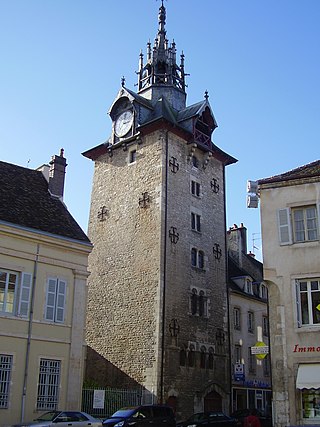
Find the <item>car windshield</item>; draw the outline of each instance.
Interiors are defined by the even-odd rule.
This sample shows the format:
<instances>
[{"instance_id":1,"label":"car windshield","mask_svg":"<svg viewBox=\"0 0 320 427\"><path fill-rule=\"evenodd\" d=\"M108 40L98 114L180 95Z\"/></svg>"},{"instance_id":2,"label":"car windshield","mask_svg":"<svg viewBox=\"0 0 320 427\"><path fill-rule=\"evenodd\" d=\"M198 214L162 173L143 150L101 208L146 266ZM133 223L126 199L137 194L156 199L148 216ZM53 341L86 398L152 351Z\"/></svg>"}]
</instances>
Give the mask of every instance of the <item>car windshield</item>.
<instances>
[{"instance_id":1,"label":"car windshield","mask_svg":"<svg viewBox=\"0 0 320 427\"><path fill-rule=\"evenodd\" d=\"M136 410L132 409L122 409L117 411L110 417L113 418L127 418L131 416L134 412Z\"/></svg>"},{"instance_id":2,"label":"car windshield","mask_svg":"<svg viewBox=\"0 0 320 427\"><path fill-rule=\"evenodd\" d=\"M43 414L35 420L36 422L47 421L51 421L61 412L57 411L51 411Z\"/></svg>"}]
</instances>

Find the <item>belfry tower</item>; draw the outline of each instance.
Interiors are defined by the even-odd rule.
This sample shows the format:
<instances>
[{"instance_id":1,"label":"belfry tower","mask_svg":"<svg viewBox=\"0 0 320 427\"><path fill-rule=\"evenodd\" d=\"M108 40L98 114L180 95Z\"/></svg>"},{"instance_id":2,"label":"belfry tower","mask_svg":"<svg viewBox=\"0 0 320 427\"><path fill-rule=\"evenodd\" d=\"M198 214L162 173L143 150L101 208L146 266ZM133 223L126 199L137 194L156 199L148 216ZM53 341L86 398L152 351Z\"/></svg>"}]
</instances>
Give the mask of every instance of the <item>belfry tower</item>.
<instances>
[{"instance_id":1,"label":"belfry tower","mask_svg":"<svg viewBox=\"0 0 320 427\"><path fill-rule=\"evenodd\" d=\"M95 162L88 236L95 245L89 260L89 284L87 334L88 354L86 378L102 386L125 387L143 386L145 402L165 402L175 407L178 419L204 409L229 411L230 377L227 318L226 273L225 167L237 161L212 143L212 134L217 125L206 92L202 101L186 107L184 55L177 61L176 45L167 41L165 28L166 10L162 2L159 11L157 35L154 44L148 43L146 57L140 53L137 93L127 88L124 81L109 111L112 122L112 133L107 141L82 154Z\"/></svg>"}]
</instances>

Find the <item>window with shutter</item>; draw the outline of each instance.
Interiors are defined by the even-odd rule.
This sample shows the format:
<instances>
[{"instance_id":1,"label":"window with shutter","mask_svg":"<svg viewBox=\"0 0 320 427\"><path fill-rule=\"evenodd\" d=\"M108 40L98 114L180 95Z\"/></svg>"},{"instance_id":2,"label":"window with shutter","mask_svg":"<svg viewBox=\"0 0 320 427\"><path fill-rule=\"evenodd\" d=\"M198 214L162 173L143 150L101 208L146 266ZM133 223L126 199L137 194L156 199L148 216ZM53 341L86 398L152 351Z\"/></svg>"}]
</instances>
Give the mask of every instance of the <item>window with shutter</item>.
<instances>
[{"instance_id":1,"label":"window with shutter","mask_svg":"<svg viewBox=\"0 0 320 427\"><path fill-rule=\"evenodd\" d=\"M278 212L278 220L279 236L280 244L283 245L287 245L292 243L292 237L290 222L290 212L289 208L285 208L283 209L279 209Z\"/></svg>"},{"instance_id":2,"label":"window with shutter","mask_svg":"<svg viewBox=\"0 0 320 427\"><path fill-rule=\"evenodd\" d=\"M20 316L27 317L29 314L29 307L31 295L32 283L32 275L28 273L22 273L21 281L20 298L19 305L19 309L18 311Z\"/></svg>"},{"instance_id":3,"label":"window with shutter","mask_svg":"<svg viewBox=\"0 0 320 427\"><path fill-rule=\"evenodd\" d=\"M60 279L56 278L49 278L47 285L47 292L45 312L45 319L53 322L62 323L64 322L65 303L66 293L66 282Z\"/></svg>"}]
</instances>

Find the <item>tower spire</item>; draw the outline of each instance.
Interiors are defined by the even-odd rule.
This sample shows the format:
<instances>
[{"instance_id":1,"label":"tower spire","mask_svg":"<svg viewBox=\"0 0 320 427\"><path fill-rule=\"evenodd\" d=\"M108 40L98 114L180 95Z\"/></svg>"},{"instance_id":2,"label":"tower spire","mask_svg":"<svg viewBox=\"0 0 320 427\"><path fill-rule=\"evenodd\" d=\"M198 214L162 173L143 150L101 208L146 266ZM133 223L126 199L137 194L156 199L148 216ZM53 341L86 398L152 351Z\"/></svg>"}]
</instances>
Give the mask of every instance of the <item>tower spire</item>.
<instances>
[{"instance_id":1,"label":"tower spire","mask_svg":"<svg viewBox=\"0 0 320 427\"><path fill-rule=\"evenodd\" d=\"M176 61L176 46L175 42L169 43L166 34L166 9L162 0L159 8L158 17L158 31L152 49L149 41L147 45L146 63L143 62L143 58L140 53L139 61L138 82L138 93L147 97L153 99L155 95L159 97L166 94L170 91L174 90L177 96L177 91L181 94L180 98L185 101L186 94L185 89L184 54L182 54L180 67Z\"/></svg>"}]
</instances>

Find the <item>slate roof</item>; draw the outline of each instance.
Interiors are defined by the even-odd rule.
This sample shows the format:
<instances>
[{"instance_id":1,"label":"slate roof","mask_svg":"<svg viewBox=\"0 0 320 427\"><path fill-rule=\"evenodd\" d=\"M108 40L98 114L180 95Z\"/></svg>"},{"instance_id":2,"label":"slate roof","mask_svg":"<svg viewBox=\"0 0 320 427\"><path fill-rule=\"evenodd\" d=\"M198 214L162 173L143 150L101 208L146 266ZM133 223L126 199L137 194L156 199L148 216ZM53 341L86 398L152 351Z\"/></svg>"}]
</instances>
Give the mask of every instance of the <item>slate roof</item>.
<instances>
[{"instance_id":1,"label":"slate roof","mask_svg":"<svg viewBox=\"0 0 320 427\"><path fill-rule=\"evenodd\" d=\"M48 190L48 183L41 171L37 171L0 161L0 220L5 222L51 234L73 239L83 242L90 243L89 239L69 212L65 205L56 197L52 196Z\"/></svg>"},{"instance_id":2,"label":"slate roof","mask_svg":"<svg viewBox=\"0 0 320 427\"><path fill-rule=\"evenodd\" d=\"M267 178L258 180L258 184L264 184L278 182L293 180L299 179L316 177L320 177L320 159L310 163L281 174L277 175Z\"/></svg>"}]
</instances>

